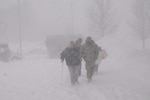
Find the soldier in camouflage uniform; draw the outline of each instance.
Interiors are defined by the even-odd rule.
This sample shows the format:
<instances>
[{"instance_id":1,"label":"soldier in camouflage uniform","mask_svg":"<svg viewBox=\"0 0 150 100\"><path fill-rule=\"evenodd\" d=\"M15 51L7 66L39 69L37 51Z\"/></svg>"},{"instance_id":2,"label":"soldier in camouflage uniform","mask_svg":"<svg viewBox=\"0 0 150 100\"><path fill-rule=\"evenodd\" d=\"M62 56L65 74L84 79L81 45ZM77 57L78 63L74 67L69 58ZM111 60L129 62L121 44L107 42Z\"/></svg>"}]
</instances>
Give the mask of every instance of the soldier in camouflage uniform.
<instances>
[{"instance_id":1,"label":"soldier in camouflage uniform","mask_svg":"<svg viewBox=\"0 0 150 100\"><path fill-rule=\"evenodd\" d=\"M80 50L81 55L80 53L81 56L81 60L82 58L82 50L81 52L82 48L82 38L78 38L76 41L76 45ZM81 61L79 72L79 77L81 74L81 69L82 63Z\"/></svg>"},{"instance_id":2,"label":"soldier in camouflage uniform","mask_svg":"<svg viewBox=\"0 0 150 100\"><path fill-rule=\"evenodd\" d=\"M97 44L90 38L92 37L87 37L85 44L83 46L82 52L84 61L85 61L86 68L87 72L87 78L89 83L92 79L93 74L94 75L95 66L95 62L98 56L99 52L99 50Z\"/></svg>"}]
</instances>

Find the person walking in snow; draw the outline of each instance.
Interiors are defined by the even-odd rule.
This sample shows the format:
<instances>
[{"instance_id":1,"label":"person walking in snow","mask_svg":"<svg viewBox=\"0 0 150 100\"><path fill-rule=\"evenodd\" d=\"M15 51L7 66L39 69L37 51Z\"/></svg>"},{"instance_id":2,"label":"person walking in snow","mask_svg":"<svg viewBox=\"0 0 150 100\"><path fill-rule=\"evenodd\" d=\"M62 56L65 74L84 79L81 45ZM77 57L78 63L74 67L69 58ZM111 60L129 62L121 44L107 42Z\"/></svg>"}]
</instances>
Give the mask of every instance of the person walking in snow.
<instances>
[{"instance_id":1,"label":"person walking in snow","mask_svg":"<svg viewBox=\"0 0 150 100\"><path fill-rule=\"evenodd\" d=\"M61 54L61 61L63 62L65 59L66 63L66 64L68 67L70 75L71 84L74 85L78 83L79 73L80 66L81 62L80 54L80 50L77 46L76 48L76 45L74 41L71 41L68 46L68 47L63 50Z\"/></svg>"},{"instance_id":2,"label":"person walking in snow","mask_svg":"<svg viewBox=\"0 0 150 100\"><path fill-rule=\"evenodd\" d=\"M76 45L80 50L81 61L82 61L82 38L78 38L75 43L76 43ZM81 74L81 68L82 64L81 62L79 71L79 77Z\"/></svg>"},{"instance_id":3,"label":"person walking in snow","mask_svg":"<svg viewBox=\"0 0 150 100\"><path fill-rule=\"evenodd\" d=\"M83 55L83 59L84 59L87 72L87 77L89 83L91 81L95 71L95 62L98 56L99 50L97 44L93 41L91 37L87 37L85 44L83 46L83 50L82 51Z\"/></svg>"},{"instance_id":4,"label":"person walking in snow","mask_svg":"<svg viewBox=\"0 0 150 100\"><path fill-rule=\"evenodd\" d=\"M102 50L100 46L99 48L99 53L97 58L95 62L95 73L98 73L98 68L102 60Z\"/></svg>"},{"instance_id":5,"label":"person walking in snow","mask_svg":"<svg viewBox=\"0 0 150 100\"><path fill-rule=\"evenodd\" d=\"M75 45L81 49L82 45L82 38L78 38L75 43L77 44Z\"/></svg>"},{"instance_id":6,"label":"person walking in snow","mask_svg":"<svg viewBox=\"0 0 150 100\"><path fill-rule=\"evenodd\" d=\"M104 60L107 56L107 54L105 50L100 47L97 48L99 48L99 52L98 57L95 62L95 73L98 73L98 68L102 60Z\"/></svg>"}]
</instances>

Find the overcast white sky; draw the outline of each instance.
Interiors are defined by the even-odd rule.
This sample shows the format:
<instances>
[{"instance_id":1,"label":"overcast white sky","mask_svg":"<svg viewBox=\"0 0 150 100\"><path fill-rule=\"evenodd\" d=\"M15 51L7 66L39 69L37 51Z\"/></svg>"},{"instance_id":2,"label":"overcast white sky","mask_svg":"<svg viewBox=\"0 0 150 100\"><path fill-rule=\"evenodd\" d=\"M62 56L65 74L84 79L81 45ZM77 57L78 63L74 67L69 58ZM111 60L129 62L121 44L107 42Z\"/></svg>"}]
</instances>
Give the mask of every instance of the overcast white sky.
<instances>
[{"instance_id":1,"label":"overcast white sky","mask_svg":"<svg viewBox=\"0 0 150 100\"><path fill-rule=\"evenodd\" d=\"M74 33L79 34L84 34L88 33L87 27L88 23L87 18L87 6L93 1L91 0L20 0L21 4L21 19L22 19L21 23L23 38L25 40L37 40L41 39L42 40L49 34L71 34L71 24L72 26L71 19L71 2L73 2L74 29ZM8 27L7 31L3 36L9 40L9 41L13 40L17 40L17 37L19 33L18 30L18 21L17 2L19 0L0 0L0 22L7 23ZM118 20L122 20L121 23L124 23L129 14L130 10L128 6L131 6L131 0L111 0L113 3L113 8L118 16ZM2 32L1 35L2 37Z\"/></svg>"}]
</instances>

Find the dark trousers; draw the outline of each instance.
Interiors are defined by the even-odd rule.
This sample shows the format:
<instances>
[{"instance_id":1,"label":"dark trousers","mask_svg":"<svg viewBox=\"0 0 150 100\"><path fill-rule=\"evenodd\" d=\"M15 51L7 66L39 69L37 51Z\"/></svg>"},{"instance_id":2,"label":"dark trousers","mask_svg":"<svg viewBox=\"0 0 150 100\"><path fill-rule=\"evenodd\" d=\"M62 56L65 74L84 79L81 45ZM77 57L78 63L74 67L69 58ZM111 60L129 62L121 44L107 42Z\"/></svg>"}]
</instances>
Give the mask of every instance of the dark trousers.
<instances>
[{"instance_id":1,"label":"dark trousers","mask_svg":"<svg viewBox=\"0 0 150 100\"><path fill-rule=\"evenodd\" d=\"M80 66L81 65L76 65L78 66L68 66L69 71L70 75L71 84L73 84L73 85L77 83L78 83L79 74Z\"/></svg>"}]
</instances>

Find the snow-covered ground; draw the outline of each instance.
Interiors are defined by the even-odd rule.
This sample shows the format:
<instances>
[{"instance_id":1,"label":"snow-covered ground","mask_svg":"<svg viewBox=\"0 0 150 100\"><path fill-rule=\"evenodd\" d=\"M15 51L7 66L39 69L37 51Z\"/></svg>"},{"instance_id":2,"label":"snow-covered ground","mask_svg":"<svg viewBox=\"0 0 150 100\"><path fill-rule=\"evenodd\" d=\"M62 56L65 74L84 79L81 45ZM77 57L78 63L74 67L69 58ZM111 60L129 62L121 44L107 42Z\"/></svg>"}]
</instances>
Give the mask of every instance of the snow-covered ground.
<instances>
[{"instance_id":1,"label":"snow-covered ground","mask_svg":"<svg viewBox=\"0 0 150 100\"><path fill-rule=\"evenodd\" d=\"M127 43L122 41L114 35L115 36L106 37L100 41L96 42L100 45L107 51L108 55L107 59L102 62L99 68L99 73L94 76L92 83L87 83L85 66L83 61L82 74L79 80L80 84L75 86L71 86L70 83L68 70L66 64L62 65L59 59L49 59L44 52L39 51L42 49L36 49L31 51L25 54L23 59L18 61L14 61L7 63L0 62L0 100L150 100L150 72L149 74L150 68L150 50L145 50L133 48ZM36 50L38 51L35 53Z\"/></svg>"}]
</instances>

